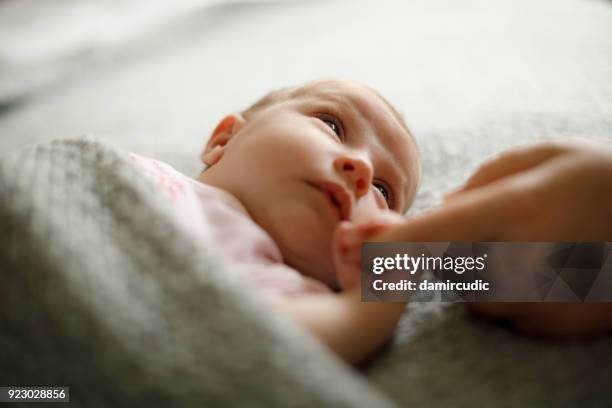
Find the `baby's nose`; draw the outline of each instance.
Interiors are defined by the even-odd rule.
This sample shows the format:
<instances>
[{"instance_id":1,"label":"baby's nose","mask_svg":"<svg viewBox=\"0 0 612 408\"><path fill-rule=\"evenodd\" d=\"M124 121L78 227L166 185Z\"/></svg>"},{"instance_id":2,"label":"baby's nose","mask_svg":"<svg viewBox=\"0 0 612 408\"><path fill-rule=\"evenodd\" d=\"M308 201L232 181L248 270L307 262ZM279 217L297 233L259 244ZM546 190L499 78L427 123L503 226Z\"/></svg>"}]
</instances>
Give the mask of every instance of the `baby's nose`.
<instances>
[{"instance_id":1,"label":"baby's nose","mask_svg":"<svg viewBox=\"0 0 612 408\"><path fill-rule=\"evenodd\" d=\"M356 200L367 194L370 188L372 181L373 173L372 166L367 161L362 158L356 157L343 156L338 158L334 162L335 170L340 173L347 183L349 188L354 192Z\"/></svg>"}]
</instances>

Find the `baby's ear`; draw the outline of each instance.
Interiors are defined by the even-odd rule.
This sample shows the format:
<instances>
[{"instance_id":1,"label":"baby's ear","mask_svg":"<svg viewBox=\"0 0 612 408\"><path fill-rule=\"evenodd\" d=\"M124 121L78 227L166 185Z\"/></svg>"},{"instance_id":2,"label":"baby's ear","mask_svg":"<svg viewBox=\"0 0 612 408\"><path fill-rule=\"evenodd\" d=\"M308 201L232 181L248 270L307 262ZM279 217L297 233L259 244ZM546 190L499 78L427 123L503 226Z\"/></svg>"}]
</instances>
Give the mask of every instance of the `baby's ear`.
<instances>
[{"instance_id":1,"label":"baby's ear","mask_svg":"<svg viewBox=\"0 0 612 408\"><path fill-rule=\"evenodd\" d=\"M221 159L228 143L231 139L244 125L246 121L240 113L234 113L223 118L219 123L213 132L201 156L201 159L203 163L209 166L213 165Z\"/></svg>"}]
</instances>

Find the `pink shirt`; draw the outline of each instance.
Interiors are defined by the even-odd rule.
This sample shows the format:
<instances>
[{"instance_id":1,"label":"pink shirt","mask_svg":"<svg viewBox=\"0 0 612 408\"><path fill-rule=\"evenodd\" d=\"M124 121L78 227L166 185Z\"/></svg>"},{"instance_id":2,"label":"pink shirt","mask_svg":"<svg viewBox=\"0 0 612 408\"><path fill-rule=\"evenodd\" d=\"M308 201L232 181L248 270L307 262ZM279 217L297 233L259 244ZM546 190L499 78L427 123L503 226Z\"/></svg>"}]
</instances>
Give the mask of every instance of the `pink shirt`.
<instances>
[{"instance_id":1,"label":"pink shirt","mask_svg":"<svg viewBox=\"0 0 612 408\"><path fill-rule=\"evenodd\" d=\"M241 203L233 196L224 190L199 182L180 173L167 164L159 161L130 153L130 157L147 176L153 179L159 191L168 196L173 204L177 218L199 241L215 244L223 256L243 274L247 283L273 298L304 293L315 293L330 292L329 288L320 282L302 275L294 269L284 264L280 250L270 236L250 218Z\"/></svg>"}]
</instances>

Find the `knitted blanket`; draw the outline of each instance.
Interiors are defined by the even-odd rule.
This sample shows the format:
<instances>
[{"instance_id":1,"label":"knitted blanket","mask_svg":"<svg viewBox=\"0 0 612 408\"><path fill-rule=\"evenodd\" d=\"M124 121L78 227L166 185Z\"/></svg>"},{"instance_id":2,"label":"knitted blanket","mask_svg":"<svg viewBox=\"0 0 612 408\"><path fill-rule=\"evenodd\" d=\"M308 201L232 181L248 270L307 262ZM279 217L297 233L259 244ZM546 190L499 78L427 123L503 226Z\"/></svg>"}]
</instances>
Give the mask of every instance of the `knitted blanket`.
<instances>
[{"instance_id":1,"label":"knitted blanket","mask_svg":"<svg viewBox=\"0 0 612 408\"><path fill-rule=\"evenodd\" d=\"M142 177L125 153L90 138L60 140L23 149L0 158L0 228L3 234L0 249L0 385L70 385L71 402L84 406L238 406L391 406L395 404L425 406L470 406L493 403L497 406L537 405L556 406L608 406L612 401L608 388L612 366L610 338L586 342L535 341L515 334L499 326L470 319L459 304L410 303L394 341L362 370L369 382L327 352L302 329L270 309L255 294L244 289L232 268L217 253L213 243L194 243L176 220L165 197L156 193L150 181Z\"/></svg>"},{"instance_id":2,"label":"knitted blanket","mask_svg":"<svg viewBox=\"0 0 612 408\"><path fill-rule=\"evenodd\" d=\"M0 159L0 229L3 235L0 250L0 385L69 386L71 403L86 407L123 406L385 406L391 403L292 322L268 309L261 300L241 287L236 274L217 254L212 243L193 243L187 231L182 230L170 210L169 202L156 193L151 182L143 178L124 153L89 138L51 142L18 151Z\"/></svg>"}]
</instances>

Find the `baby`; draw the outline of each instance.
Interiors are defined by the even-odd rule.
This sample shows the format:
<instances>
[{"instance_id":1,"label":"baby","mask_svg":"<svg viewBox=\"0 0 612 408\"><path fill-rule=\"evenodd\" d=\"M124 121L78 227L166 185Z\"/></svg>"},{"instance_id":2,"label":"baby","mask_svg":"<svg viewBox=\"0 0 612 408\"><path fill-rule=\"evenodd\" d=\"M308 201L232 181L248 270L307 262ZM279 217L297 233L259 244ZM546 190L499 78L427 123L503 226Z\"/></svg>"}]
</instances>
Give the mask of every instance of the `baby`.
<instances>
[{"instance_id":1,"label":"baby","mask_svg":"<svg viewBox=\"0 0 612 408\"><path fill-rule=\"evenodd\" d=\"M208 166L194 181L162 163L134 155L133 159L152 176L172 200L181 222L199 238L217 243L221 252L233 263L244 269L244 279L268 298L273 306L302 325L344 360L357 365L391 336L405 307L403 303L361 303L359 258L361 241L391 224L400 222L414 199L420 178L420 160L416 144L400 115L384 98L368 87L345 80L321 80L270 93L244 112L231 114L222 119L213 132L201 156L202 162Z\"/></svg>"}]
</instances>

